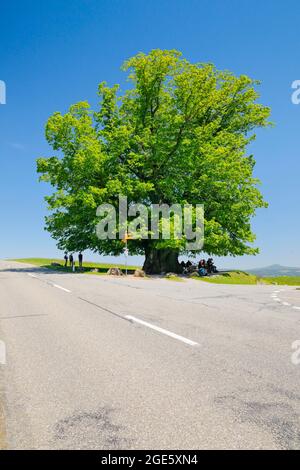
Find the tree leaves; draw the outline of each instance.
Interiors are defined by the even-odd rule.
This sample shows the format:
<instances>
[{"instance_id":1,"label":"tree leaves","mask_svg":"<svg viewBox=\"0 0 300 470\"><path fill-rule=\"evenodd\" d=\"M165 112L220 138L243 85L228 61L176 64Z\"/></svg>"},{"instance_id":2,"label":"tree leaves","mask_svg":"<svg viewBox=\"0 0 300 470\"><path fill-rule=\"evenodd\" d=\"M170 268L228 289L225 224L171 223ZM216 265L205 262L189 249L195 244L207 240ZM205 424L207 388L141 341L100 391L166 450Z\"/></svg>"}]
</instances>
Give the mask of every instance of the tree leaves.
<instances>
[{"instance_id":1,"label":"tree leaves","mask_svg":"<svg viewBox=\"0 0 300 470\"><path fill-rule=\"evenodd\" d=\"M46 228L64 249L73 250L88 248L104 253L117 254L123 249L119 240L99 241L95 235L96 207L104 202L118 205L118 194L127 195L129 203L142 202L150 209L153 204L165 203L172 204L205 204L205 251L210 254L227 255L255 254L257 250L252 245L254 237L249 223L257 208L267 207L257 187L258 180L253 177L254 157L247 155L247 145L255 138L254 129L268 125L270 109L258 103L257 82L244 75L237 77L227 71L218 71L213 64L193 64L182 58L179 51L153 50L148 55L141 53L125 62L123 69L128 72L130 88L121 94L118 84L110 87L103 81L99 86L100 108L93 112L87 102L74 104L65 115L55 112L49 119L46 126L46 139L58 156L38 159L37 168L42 180L51 184L56 191L47 201L51 214L46 220ZM129 241L129 248L132 253L142 253L149 246L184 249L182 241L170 240Z\"/></svg>"}]
</instances>

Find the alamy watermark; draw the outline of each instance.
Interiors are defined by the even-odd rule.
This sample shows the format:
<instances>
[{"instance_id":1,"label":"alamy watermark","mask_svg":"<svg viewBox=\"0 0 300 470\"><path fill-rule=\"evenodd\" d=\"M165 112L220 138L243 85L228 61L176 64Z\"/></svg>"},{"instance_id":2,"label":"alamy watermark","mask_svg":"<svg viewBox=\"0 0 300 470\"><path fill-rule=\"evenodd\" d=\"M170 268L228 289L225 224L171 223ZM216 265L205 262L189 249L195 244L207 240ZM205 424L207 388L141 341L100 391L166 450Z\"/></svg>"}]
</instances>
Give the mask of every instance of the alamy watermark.
<instances>
[{"instance_id":1,"label":"alamy watermark","mask_svg":"<svg viewBox=\"0 0 300 470\"><path fill-rule=\"evenodd\" d=\"M300 80L296 80L292 82L291 88L294 90L291 96L291 100L293 104L298 105L300 104Z\"/></svg>"},{"instance_id":2,"label":"alamy watermark","mask_svg":"<svg viewBox=\"0 0 300 470\"><path fill-rule=\"evenodd\" d=\"M190 204L153 204L149 207L141 203L132 203L128 205L127 197L123 196L119 196L118 211L112 204L104 203L97 208L96 215L100 219L96 227L96 231L97 237L101 240L113 240L118 239L122 240L128 235L129 239L174 240L182 240L185 249L191 251L201 250L204 244L204 208L203 204L198 204L194 205Z\"/></svg>"},{"instance_id":3,"label":"alamy watermark","mask_svg":"<svg viewBox=\"0 0 300 470\"><path fill-rule=\"evenodd\" d=\"M291 361L293 365L300 365L300 340L295 340L292 344L292 348L294 351L291 356Z\"/></svg>"},{"instance_id":4,"label":"alamy watermark","mask_svg":"<svg viewBox=\"0 0 300 470\"><path fill-rule=\"evenodd\" d=\"M0 80L0 105L5 105L6 103L6 85L4 81Z\"/></svg>"}]
</instances>

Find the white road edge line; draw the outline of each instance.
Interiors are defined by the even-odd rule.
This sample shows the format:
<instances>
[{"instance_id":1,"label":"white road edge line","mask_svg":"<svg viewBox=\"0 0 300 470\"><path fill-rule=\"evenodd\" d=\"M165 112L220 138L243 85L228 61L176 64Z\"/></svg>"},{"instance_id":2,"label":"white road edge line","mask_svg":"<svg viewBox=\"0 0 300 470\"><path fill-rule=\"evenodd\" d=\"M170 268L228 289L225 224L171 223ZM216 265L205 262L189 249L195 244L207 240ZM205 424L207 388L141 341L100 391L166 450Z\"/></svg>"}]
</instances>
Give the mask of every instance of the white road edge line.
<instances>
[{"instance_id":1,"label":"white road edge line","mask_svg":"<svg viewBox=\"0 0 300 470\"><path fill-rule=\"evenodd\" d=\"M59 289L64 291L68 293L71 293L71 291L63 287L56 284L52 284L52 286Z\"/></svg>"},{"instance_id":2,"label":"white road edge line","mask_svg":"<svg viewBox=\"0 0 300 470\"><path fill-rule=\"evenodd\" d=\"M47 282L48 284L53 286L54 287L64 291L68 293L71 293L71 291L59 285L55 284L56 283ZM27 275L33 278L39 279L39 277L30 273L26 273L29 274Z\"/></svg>"},{"instance_id":3,"label":"white road edge line","mask_svg":"<svg viewBox=\"0 0 300 470\"><path fill-rule=\"evenodd\" d=\"M198 343L194 341L188 339L184 337L164 329L144 321L130 315L126 315L125 317L126 319L131 320L142 325L166 335L173 338L183 342L189 345L194 346L198 345Z\"/></svg>"}]
</instances>

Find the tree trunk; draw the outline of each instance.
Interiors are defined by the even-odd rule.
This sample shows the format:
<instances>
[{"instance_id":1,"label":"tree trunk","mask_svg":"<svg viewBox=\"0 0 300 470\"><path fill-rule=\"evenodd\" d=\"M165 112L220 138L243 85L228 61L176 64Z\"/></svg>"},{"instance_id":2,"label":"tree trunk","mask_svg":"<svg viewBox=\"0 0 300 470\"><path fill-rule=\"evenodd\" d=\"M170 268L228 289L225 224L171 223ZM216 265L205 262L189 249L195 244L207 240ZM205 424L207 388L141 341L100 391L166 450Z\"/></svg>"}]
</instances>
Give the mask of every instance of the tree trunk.
<instances>
[{"instance_id":1,"label":"tree trunk","mask_svg":"<svg viewBox=\"0 0 300 470\"><path fill-rule=\"evenodd\" d=\"M148 246L145 250L145 261L143 266L143 270L148 274L158 274L172 272L177 273L181 273L181 267L178 261L179 251L172 249L161 249L159 250Z\"/></svg>"}]
</instances>

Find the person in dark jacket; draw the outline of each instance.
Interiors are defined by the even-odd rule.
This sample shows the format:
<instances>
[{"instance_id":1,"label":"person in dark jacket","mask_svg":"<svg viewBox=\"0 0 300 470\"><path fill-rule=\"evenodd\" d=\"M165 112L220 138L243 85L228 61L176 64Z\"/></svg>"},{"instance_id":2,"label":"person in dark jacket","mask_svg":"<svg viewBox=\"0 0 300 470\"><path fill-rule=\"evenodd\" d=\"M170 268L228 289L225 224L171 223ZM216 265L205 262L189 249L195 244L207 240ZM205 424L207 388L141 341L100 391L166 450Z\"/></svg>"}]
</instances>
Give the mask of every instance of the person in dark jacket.
<instances>
[{"instance_id":1,"label":"person in dark jacket","mask_svg":"<svg viewBox=\"0 0 300 470\"><path fill-rule=\"evenodd\" d=\"M207 261L207 267L208 271L211 275L211 273L216 273L218 272L216 266L215 266L212 258L209 258Z\"/></svg>"},{"instance_id":2,"label":"person in dark jacket","mask_svg":"<svg viewBox=\"0 0 300 470\"><path fill-rule=\"evenodd\" d=\"M73 268L74 260L73 256L74 255L70 254L69 259L69 263L71 268Z\"/></svg>"}]
</instances>

